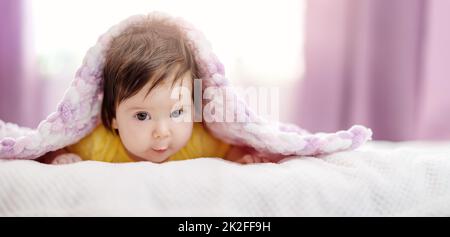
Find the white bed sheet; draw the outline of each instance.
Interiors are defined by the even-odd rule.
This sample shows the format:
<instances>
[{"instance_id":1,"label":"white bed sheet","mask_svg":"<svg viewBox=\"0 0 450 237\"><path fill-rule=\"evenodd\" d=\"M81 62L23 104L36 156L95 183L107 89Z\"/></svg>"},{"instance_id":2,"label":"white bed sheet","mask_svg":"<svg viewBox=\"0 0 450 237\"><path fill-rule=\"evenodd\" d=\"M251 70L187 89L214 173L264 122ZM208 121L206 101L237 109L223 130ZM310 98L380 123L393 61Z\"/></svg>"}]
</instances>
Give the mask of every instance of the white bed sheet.
<instances>
[{"instance_id":1,"label":"white bed sheet","mask_svg":"<svg viewBox=\"0 0 450 237\"><path fill-rule=\"evenodd\" d=\"M281 164L263 164L241 165L215 158L206 158L157 164L145 162L121 164L114 164L90 161L58 166L41 164L33 161L0 161L0 216L450 216L450 143L414 142L393 143L387 142L371 142L356 151L344 152L317 158L309 157L285 159Z\"/></svg>"}]
</instances>

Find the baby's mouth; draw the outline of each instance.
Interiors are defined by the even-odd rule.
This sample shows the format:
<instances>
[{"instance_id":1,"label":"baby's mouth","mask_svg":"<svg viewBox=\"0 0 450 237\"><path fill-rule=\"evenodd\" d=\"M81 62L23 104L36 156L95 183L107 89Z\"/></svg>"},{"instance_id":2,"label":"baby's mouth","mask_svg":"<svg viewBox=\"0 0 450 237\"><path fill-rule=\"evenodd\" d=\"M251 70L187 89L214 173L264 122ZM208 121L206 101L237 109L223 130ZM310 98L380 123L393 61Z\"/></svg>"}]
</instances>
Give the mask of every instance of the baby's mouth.
<instances>
[{"instance_id":1,"label":"baby's mouth","mask_svg":"<svg viewBox=\"0 0 450 237\"><path fill-rule=\"evenodd\" d=\"M168 148L166 147L162 147L164 148L152 148L152 150L158 153L165 153L163 152L167 151Z\"/></svg>"}]
</instances>

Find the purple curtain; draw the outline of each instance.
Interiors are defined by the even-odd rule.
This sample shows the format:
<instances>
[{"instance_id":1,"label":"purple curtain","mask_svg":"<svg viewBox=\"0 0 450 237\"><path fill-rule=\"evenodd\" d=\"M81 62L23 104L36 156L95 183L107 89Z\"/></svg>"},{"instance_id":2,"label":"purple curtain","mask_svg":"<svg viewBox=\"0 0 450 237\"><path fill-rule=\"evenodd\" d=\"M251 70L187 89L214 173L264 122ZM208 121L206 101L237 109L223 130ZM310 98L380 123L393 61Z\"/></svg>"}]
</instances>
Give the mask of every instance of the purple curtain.
<instances>
[{"instance_id":1,"label":"purple curtain","mask_svg":"<svg viewBox=\"0 0 450 237\"><path fill-rule=\"evenodd\" d=\"M450 26L450 1L441 0L308 0L306 34L306 70L305 79L301 85L300 107L298 123L307 129L316 132L320 131L329 132L347 128L356 123L365 125L373 129L375 139L395 140L426 139L450 139L450 105Z\"/></svg>"},{"instance_id":2,"label":"purple curtain","mask_svg":"<svg viewBox=\"0 0 450 237\"><path fill-rule=\"evenodd\" d=\"M22 104L22 97L20 97L22 84L21 78L23 77L22 72L22 62L23 58L22 43L22 1L6 0L0 2L0 83L0 119L7 121L21 121L20 111L16 108Z\"/></svg>"},{"instance_id":3,"label":"purple curtain","mask_svg":"<svg viewBox=\"0 0 450 237\"><path fill-rule=\"evenodd\" d=\"M27 27L31 26L28 0L2 0L0 3L0 119L4 121L17 123L23 126L35 127L42 116L39 112L41 98L40 93L41 84L37 81L33 63L31 30Z\"/></svg>"}]
</instances>

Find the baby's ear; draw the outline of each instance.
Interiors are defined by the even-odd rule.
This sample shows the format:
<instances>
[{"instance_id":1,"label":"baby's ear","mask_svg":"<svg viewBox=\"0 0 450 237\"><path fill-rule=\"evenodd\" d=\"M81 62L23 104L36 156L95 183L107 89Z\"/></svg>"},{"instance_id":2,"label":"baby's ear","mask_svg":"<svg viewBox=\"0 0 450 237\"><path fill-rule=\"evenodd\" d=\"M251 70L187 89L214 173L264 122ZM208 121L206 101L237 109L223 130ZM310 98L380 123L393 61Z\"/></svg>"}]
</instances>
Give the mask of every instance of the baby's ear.
<instances>
[{"instance_id":1,"label":"baby's ear","mask_svg":"<svg viewBox=\"0 0 450 237\"><path fill-rule=\"evenodd\" d=\"M112 124L111 125L113 129L118 129L117 122L115 118L113 119L112 120Z\"/></svg>"}]
</instances>

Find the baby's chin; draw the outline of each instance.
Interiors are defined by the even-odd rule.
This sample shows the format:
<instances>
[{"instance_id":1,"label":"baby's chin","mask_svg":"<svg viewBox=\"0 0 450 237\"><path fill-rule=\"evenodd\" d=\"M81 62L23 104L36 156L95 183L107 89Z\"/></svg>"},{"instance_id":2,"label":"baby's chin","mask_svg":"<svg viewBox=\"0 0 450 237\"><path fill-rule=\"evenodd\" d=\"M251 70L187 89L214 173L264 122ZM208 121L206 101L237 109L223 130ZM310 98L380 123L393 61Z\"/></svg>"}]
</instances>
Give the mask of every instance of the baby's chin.
<instances>
[{"instance_id":1,"label":"baby's chin","mask_svg":"<svg viewBox=\"0 0 450 237\"><path fill-rule=\"evenodd\" d=\"M127 152L129 157L134 161L149 161L155 163L162 163L168 160L172 154L173 153L169 150L168 150L163 153L159 153L158 155L158 152L150 151L150 153L155 153L153 154L136 154L133 152L129 151L126 149Z\"/></svg>"},{"instance_id":2,"label":"baby's chin","mask_svg":"<svg viewBox=\"0 0 450 237\"><path fill-rule=\"evenodd\" d=\"M160 157L154 158L156 157L152 157L148 159L145 160L155 163L161 163L165 162L169 160L170 156L163 156L165 157Z\"/></svg>"},{"instance_id":3,"label":"baby's chin","mask_svg":"<svg viewBox=\"0 0 450 237\"><path fill-rule=\"evenodd\" d=\"M135 161L149 161L153 163L162 163L168 160L172 154L170 154L172 153L168 150L163 153L164 154L159 154L156 152L150 152L156 154L150 154L136 155L130 152L128 152L130 156L131 159Z\"/></svg>"}]
</instances>

